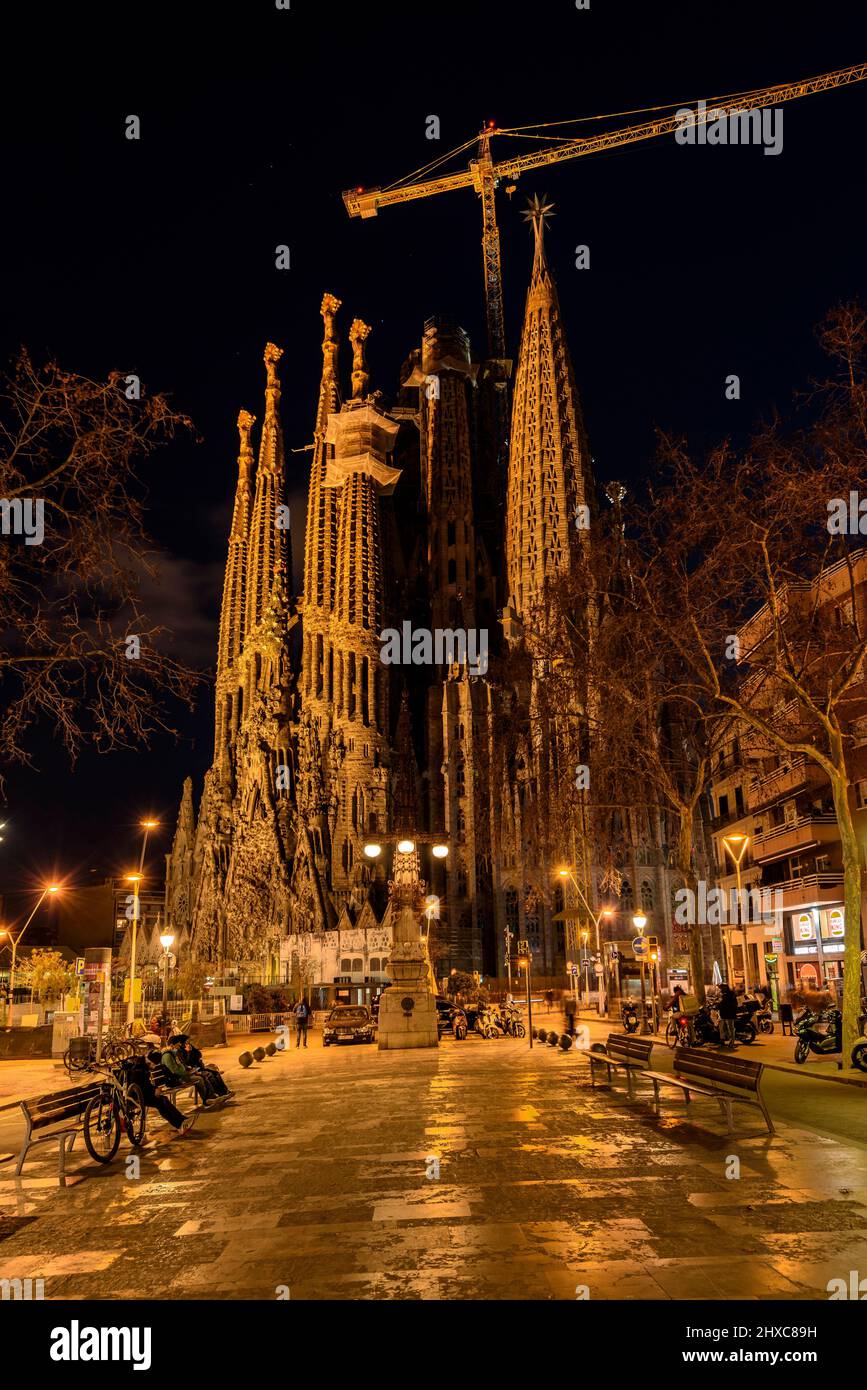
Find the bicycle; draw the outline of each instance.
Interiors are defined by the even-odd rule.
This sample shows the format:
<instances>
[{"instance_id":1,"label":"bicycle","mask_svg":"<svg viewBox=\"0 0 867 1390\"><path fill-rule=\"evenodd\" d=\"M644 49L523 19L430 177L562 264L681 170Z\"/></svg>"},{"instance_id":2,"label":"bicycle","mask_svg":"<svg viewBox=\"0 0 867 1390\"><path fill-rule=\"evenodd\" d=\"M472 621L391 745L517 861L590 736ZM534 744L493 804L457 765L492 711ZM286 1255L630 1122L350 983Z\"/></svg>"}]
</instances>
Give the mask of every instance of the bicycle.
<instances>
[{"instance_id":1,"label":"bicycle","mask_svg":"<svg viewBox=\"0 0 867 1390\"><path fill-rule=\"evenodd\" d=\"M126 1069L122 1064L114 1066L93 1064L91 1070L104 1072L104 1078L98 1095L89 1102L84 1112L83 1127L85 1145L92 1159L103 1164L111 1162L118 1150L123 1130L134 1148L140 1148L145 1139L147 1108L143 1093L137 1083L129 1081Z\"/></svg>"},{"instance_id":2,"label":"bicycle","mask_svg":"<svg viewBox=\"0 0 867 1390\"><path fill-rule=\"evenodd\" d=\"M665 1040L669 1048L674 1049L678 1047L689 1047L693 1045L693 1032L689 1017L672 1011L669 1016L666 1028Z\"/></svg>"}]
</instances>

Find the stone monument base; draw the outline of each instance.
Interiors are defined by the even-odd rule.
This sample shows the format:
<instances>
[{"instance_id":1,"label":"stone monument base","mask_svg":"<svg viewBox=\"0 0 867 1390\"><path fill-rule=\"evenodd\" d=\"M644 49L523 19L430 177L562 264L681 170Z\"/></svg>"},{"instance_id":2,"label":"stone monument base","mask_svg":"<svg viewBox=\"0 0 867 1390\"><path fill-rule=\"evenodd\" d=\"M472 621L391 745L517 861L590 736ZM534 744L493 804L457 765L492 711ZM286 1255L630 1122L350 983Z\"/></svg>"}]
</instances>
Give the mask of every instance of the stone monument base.
<instances>
[{"instance_id":1,"label":"stone monument base","mask_svg":"<svg viewBox=\"0 0 867 1390\"><path fill-rule=\"evenodd\" d=\"M395 984L381 995L378 1024L378 1045L380 1050L390 1050L432 1047L438 1047L437 1013L433 996L426 992L410 993Z\"/></svg>"}]
</instances>

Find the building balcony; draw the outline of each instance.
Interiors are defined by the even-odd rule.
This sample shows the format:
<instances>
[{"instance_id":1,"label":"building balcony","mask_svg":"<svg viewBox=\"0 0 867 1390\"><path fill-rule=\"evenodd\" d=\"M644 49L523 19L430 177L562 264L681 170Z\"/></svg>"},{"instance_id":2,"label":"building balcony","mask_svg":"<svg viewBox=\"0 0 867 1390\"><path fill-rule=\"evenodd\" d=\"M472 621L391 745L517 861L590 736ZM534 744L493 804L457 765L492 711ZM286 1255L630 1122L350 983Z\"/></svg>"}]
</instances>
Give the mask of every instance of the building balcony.
<instances>
[{"instance_id":1,"label":"building balcony","mask_svg":"<svg viewBox=\"0 0 867 1390\"><path fill-rule=\"evenodd\" d=\"M749 785L747 791L747 800L750 811L755 813L772 805L783 798L788 798L800 792L817 788L827 784L827 778L820 767L805 757L792 758L786 767L781 766L768 773L755 778Z\"/></svg>"},{"instance_id":2,"label":"building balcony","mask_svg":"<svg viewBox=\"0 0 867 1390\"><path fill-rule=\"evenodd\" d=\"M811 906L830 906L842 901L844 878L843 870L813 874L764 886L772 891L780 891L783 895L783 908L788 911Z\"/></svg>"},{"instance_id":3,"label":"building balcony","mask_svg":"<svg viewBox=\"0 0 867 1390\"><path fill-rule=\"evenodd\" d=\"M759 864L819 846L839 843L840 837L836 819L833 814L810 814L769 829L755 836L752 843L753 858Z\"/></svg>"}]
</instances>

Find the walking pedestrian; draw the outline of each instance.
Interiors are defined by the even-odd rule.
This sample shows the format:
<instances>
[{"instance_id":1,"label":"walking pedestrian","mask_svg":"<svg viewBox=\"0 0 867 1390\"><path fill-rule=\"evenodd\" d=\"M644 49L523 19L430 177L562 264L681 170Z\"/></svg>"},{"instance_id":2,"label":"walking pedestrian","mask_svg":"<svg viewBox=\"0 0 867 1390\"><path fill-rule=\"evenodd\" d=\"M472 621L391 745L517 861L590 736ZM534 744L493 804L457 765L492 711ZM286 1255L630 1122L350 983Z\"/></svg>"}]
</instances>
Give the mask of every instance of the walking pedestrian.
<instances>
[{"instance_id":1,"label":"walking pedestrian","mask_svg":"<svg viewBox=\"0 0 867 1390\"><path fill-rule=\"evenodd\" d=\"M307 1035L310 1013L309 1007L303 996L294 1009L296 1032L296 1048L301 1047L303 1038L303 1045L306 1050L307 1044Z\"/></svg>"}]
</instances>

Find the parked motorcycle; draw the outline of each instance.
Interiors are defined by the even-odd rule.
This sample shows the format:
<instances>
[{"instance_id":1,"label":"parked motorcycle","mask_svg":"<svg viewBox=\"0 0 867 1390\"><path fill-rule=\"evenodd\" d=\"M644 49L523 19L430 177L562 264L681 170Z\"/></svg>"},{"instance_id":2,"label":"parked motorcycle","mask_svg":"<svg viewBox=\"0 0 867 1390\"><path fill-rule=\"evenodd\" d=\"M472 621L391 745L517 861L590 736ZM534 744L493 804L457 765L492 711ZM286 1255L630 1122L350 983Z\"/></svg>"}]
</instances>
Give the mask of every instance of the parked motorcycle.
<instances>
[{"instance_id":1,"label":"parked motorcycle","mask_svg":"<svg viewBox=\"0 0 867 1390\"><path fill-rule=\"evenodd\" d=\"M634 1004L629 1001L623 1000L621 1007L621 1018L625 1031L629 1034L637 1032L639 1027L640 1022L638 1013Z\"/></svg>"},{"instance_id":2,"label":"parked motorcycle","mask_svg":"<svg viewBox=\"0 0 867 1390\"><path fill-rule=\"evenodd\" d=\"M694 1046L700 1046L706 1043L721 1045L722 1039L717 1020L718 1014L706 1004L698 1010L693 1019ZM757 1030L748 1008L740 1008L735 1019L735 1040L740 1043L753 1044L757 1035Z\"/></svg>"},{"instance_id":3,"label":"parked motorcycle","mask_svg":"<svg viewBox=\"0 0 867 1390\"><path fill-rule=\"evenodd\" d=\"M842 1041L840 1032L842 1017L840 1010L836 1008L815 1011L808 1008L793 1022L793 1030L797 1037L794 1056L795 1063L804 1064L811 1052L820 1055L833 1055L842 1051ZM861 1066L860 1062L855 1063L853 1051L853 1065ZM863 1045L867 1048L867 1039Z\"/></svg>"}]
</instances>

